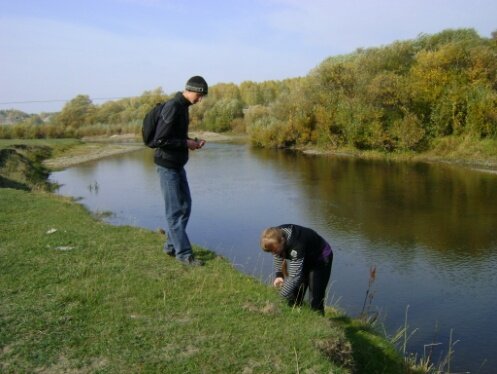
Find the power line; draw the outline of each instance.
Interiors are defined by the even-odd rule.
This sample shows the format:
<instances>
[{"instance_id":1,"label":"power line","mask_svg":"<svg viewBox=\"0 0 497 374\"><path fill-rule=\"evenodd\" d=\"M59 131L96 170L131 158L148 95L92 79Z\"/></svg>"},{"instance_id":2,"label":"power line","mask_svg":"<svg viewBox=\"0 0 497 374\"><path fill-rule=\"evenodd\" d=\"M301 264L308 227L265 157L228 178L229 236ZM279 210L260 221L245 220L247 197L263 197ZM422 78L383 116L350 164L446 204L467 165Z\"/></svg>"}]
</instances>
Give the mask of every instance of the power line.
<instances>
[{"instance_id":1,"label":"power line","mask_svg":"<svg viewBox=\"0 0 497 374\"><path fill-rule=\"evenodd\" d=\"M42 100L38 100L20 101L0 102L0 105L8 105L21 104L42 103L66 102L74 99L75 98L71 99L62 99ZM90 98L91 101L100 100L110 100L125 99L130 97L109 97L107 98Z\"/></svg>"},{"instance_id":2,"label":"power line","mask_svg":"<svg viewBox=\"0 0 497 374\"><path fill-rule=\"evenodd\" d=\"M19 104L38 103L44 103L59 102L63 102L67 100L33 100L31 101L20 101L4 102L0 102L0 105L4 105Z\"/></svg>"}]
</instances>

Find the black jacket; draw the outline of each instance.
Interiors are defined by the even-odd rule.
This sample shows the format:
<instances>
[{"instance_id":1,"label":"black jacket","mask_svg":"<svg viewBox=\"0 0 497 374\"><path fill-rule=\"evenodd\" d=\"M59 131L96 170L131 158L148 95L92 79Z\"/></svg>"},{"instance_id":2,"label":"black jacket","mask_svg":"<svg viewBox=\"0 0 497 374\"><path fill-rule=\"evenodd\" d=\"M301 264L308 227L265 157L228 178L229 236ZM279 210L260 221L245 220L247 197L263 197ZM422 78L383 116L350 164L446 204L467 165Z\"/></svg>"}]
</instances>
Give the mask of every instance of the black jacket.
<instances>
[{"instance_id":1,"label":"black jacket","mask_svg":"<svg viewBox=\"0 0 497 374\"><path fill-rule=\"evenodd\" d=\"M323 238L312 229L293 224L285 224L276 227L282 229L287 240L283 249L282 257L275 254L273 256L273 265L276 277L283 277L282 266L284 260L288 260L288 276L280 292L283 297L288 298L292 297L298 289L304 279L305 269L310 270L324 261L332 260L332 252L327 259L323 259L323 248L329 244Z\"/></svg>"},{"instance_id":2,"label":"black jacket","mask_svg":"<svg viewBox=\"0 0 497 374\"><path fill-rule=\"evenodd\" d=\"M191 104L179 91L173 98L165 103L162 109L154 140L159 145L155 152L154 159L155 164L165 167L171 168L180 169L188 162L188 151L187 142L188 136L189 114L188 109Z\"/></svg>"},{"instance_id":3,"label":"black jacket","mask_svg":"<svg viewBox=\"0 0 497 374\"><path fill-rule=\"evenodd\" d=\"M322 237L313 230L309 228L293 224L285 224L278 226L278 228L290 230L291 234L289 238L288 237L284 249L284 258L290 260L303 259L311 265L317 263L322 254L322 249L327 243Z\"/></svg>"}]
</instances>

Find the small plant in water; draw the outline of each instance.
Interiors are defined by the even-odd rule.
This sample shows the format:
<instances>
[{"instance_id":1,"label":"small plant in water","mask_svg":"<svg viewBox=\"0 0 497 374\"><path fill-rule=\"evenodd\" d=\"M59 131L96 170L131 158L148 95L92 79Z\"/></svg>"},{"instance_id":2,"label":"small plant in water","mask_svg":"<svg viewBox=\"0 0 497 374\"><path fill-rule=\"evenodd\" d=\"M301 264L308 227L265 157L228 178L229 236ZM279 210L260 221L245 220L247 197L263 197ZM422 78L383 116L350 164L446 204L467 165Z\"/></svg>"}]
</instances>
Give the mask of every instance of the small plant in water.
<instances>
[{"instance_id":1,"label":"small plant in water","mask_svg":"<svg viewBox=\"0 0 497 374\"><path fill-rule=\"evenodd\" d=\"M95 182L88 185L88 189L90 192L91 193L95 192L95 194L98 194L99 190L99 185L97 181L95 181Z\"/></svg>"},{"instance_id":2,"label":"small plant in water","mask_svg":"<svg viewBox=\"0 0 497 374\"><path fill-rule=\"evenodd\" d=\"M369 275L368 286L365 297L362 309L360 315L361 320L365 322L369 322L371 323L375 321L378 316L378 313L371 314L371 307L374 296L376 291L372 289L374 283L376 279L376 266L372 265L369 270Z\"/></svg>"}]
</instances>

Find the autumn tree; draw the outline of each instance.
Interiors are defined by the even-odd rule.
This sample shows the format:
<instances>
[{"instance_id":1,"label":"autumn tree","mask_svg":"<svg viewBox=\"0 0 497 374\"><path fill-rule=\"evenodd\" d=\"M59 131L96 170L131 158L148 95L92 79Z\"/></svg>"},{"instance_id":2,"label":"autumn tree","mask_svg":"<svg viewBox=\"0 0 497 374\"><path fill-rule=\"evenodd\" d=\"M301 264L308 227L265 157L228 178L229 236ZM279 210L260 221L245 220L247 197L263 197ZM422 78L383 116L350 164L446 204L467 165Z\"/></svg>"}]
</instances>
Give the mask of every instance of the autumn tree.
<instances>
[{"instance_id":1,"label":"autumn tree","mask_svg":"<svg viewBox=\"0 0 497 374\"><path fill-rule=\"evenodd\" d=\"M95 107L88 95L78 95L64 106L62 110L56 117L56 122L64 127L68 129L76 129L86 124L92 123L94 118L93 116L95 112Z\"/></svg>"}]
</instances>

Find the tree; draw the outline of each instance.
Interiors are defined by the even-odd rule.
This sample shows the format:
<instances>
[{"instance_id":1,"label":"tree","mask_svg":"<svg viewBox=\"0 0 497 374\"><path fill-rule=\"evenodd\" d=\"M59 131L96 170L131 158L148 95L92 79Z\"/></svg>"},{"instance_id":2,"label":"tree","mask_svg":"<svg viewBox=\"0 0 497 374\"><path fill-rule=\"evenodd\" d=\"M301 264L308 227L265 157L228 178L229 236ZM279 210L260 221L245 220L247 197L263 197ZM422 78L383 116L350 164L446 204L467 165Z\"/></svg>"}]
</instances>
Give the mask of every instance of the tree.
<instances>
[{"instance_id":1,"label":"tree","mask_svg":"<svg viewBox=\"0 0 497 374\"><path fill-rule=\"evenodd\" d=\"M250 106L263 104L263 101L259 86L257 83L250 81L245 81L240 84L240 93L241 99L246 106Z\"/></svg>"},{"instance_id":2,"label":"tree","mask_svg":"<svg viewBox=\"0 0 497 374\"><path fill-rule=\"evenodd\" d=\"M209 90L208 97L214 100L240 100L240 91L237 85L230 83L222 83L212 86Z\"/></svg>"},{"instance_id":3,"label":"tree","mask_svg":"<svg viewBox=\"0 0 497 374\"><path fill-rule=\"evenodd\" d=\"M73 99L65 105L61 112L56 116L56 122L66 128L71 128L76 129L86 124L92 123L94 112L95 114L95 107L90 99L88 95L78 95Z\"/></svg>"},{"instance_id":4,"label":"tree","mask_svg":"<svg viewBox=\"0 0 497 374\"><path fill-rule=\"evenodd\" d=\"M204 118L204 125L206 129L211 131L222 132L227 131L231 129L232 122L237 118L241 118L243 115L243 106L241 101L236 99L224 99L217 101L213 107L205 113Z\"/></svg>"}]
</instances>

